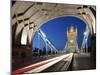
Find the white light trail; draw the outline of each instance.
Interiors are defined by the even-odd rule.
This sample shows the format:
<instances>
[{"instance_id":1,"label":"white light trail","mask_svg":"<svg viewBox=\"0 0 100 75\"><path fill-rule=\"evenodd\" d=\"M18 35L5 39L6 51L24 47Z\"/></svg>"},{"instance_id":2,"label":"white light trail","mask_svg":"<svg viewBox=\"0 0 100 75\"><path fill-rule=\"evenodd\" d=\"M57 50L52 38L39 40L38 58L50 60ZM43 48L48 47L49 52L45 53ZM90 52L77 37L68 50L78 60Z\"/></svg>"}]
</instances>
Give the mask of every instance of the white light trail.
<instances>
[{"instance_id":1,"label":"white light trail","mask_svg":"<svg viewBox=\"0 0 100 75\"><path fill-rule=\"evenodd\" d=\"M68 57L67 61L68 60L69 61L71 57L72 59L73 54L74 53L72 53L68 54L62 55L51 59L54 60L46 64L41 66L29 71L25 72L26 73L35 73L40 72L51 66L60 61L63 60L63 59ZM48 61L50 61L49 59Z\"/></svg>"}]
</instances>

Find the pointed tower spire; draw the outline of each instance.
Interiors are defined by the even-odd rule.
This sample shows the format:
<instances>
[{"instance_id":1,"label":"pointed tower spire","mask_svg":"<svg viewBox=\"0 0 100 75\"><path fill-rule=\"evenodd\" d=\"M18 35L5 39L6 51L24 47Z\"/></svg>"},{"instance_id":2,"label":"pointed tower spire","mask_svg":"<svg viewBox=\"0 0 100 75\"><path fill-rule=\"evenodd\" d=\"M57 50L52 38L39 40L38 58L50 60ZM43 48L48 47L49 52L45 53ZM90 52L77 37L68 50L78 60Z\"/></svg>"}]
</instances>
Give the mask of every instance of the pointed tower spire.
<instances>
[{"instance_id":1,"label":"pointed tower spire","mask_svg":"<svg viewBox=\"0 0 100 75\"><path fill-rule=\"evenodd\" d=\"M67 26L67 36L69 31L68 27Z\"/></svg>"},{"instance_id":2,"label":"pointed tower spire","mask_svg":"<svg viewBox=\"0 0 100 75\"><path fill-rule=\"evenodd\" d=\"M71 25L70 32L74 32L74 26Z\"/></svg>"},{"instance_id":3,"label":"pointed tower spire","mask_svg":"<svg viewBox=\"0 0 100 75\"><path fill-rule=\"evenodd\" d=\"M77 25L76 24L76 34L78 31Z\"/></svg>"}]
</instances>

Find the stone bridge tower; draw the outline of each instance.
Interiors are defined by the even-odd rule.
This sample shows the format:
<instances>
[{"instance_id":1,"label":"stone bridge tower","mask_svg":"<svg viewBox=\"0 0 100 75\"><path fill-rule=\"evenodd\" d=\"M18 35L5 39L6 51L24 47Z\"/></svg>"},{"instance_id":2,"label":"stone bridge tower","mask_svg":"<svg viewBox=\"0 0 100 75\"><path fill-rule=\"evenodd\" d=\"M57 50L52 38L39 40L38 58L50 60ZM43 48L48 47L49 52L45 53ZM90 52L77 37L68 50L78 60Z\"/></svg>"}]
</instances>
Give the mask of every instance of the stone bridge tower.
<instances>
[{"instance_id":1,"label":"stone bridge tower","mask_svg":"<svg viewBox=\"0 0 100 75\"><path fill-rule=\"evenodd\" d=\"M67 27L67 40L65 48L66 46L66 52L78 52L78 48L77 39L77 30L78 32L77 28L74 28L74 26L71 26L69 30Z\"/></svg>"}]
</instances>

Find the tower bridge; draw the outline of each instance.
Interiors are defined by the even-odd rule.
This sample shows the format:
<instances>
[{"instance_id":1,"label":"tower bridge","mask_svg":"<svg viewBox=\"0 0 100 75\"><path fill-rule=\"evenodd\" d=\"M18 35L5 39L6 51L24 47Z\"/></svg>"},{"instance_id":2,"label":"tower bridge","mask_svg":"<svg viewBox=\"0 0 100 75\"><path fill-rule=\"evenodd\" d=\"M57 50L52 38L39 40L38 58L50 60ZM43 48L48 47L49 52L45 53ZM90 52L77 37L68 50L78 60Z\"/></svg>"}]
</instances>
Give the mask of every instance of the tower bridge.
<instances>
[{"instance_id":1,"label":"tower bridge","mask_svg":"<svg viewBox=\"0 0 100 75\"><path fill-rule=\"evenodd\" d=\"M68 4L50 3L35 2L27 1L18 1L12 0L11 11L11 15L12 39L12 73L15 75L15 74L26 73L46 72L61 71L75 70L94 69L96 68L96 32L95 28L96 16L96 7L91 5L76 5ZM80 52L75 53L75 50L79 50L77 43L77 28L75 32L72 26L69 32L68 30L66 36L69 37L67 40L69 43L67 43L63 51L62 52L58 51L56 47L53 44L47 37L45 33L40 29L41 26L48 21L61 16L72 16L76 17L80 19L86 23L86 29L84 33L83 32L84 36ZM46 56L33 57L32 54L32 43L36 31L38 31L39 37L40 35L45 42L45 44L51 48L51 50L53 50L57 51L57 54L54 54ZM87 40L90 33L91 37L90 35L91 41L91 46L90 51L87 47ZM70 53L66 53L65 49L67 49L71 52ZM71 35L72 34L74 35ZM82 62L83 61L85 62ZM90 63L91 62L93 63Z\"/></svg>"},{"instance_id":2,"label":"tower bridge","mask_svg":"<svg viewBox=\"0 0 100 75\"><path fill-rule=\"evenodd\" d=\"M73 26L71 26L69 31L67 28L67 38L66 45L68 46L64 46L67 48L64 48L68 51L66 52L78 52L78 48L77 39L78 38L77 35L77 27L75 30Z\"/></svg>"}]
</instances>

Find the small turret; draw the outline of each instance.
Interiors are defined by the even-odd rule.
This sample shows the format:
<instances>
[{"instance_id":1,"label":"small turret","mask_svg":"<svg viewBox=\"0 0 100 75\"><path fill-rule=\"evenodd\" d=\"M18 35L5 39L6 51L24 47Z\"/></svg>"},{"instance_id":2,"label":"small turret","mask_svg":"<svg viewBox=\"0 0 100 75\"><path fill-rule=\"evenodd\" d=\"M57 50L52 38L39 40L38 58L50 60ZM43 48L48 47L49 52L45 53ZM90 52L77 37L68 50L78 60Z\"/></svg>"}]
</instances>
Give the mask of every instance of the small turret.
<instances>
[{"instance_id":1,"label":"small turret","mask_svg":"<svg viewBox=\"0 0 100 75\"><path fill-rule=\"evenodd\" d=\"M77 26L76 28L76 34L78 31Z\"/></svg>"},{"instance_id":2,"label":"small turret","mask_svg":"<svg viewBox=\"0 0 100 75\"><path fill-rule=\"evenodd\" d=\"M68 36L68 31L69 31L67 26L67 34Z\"/></svg>"}]
</instances>

